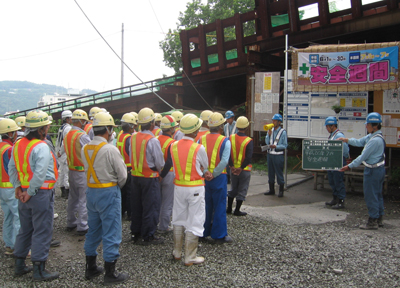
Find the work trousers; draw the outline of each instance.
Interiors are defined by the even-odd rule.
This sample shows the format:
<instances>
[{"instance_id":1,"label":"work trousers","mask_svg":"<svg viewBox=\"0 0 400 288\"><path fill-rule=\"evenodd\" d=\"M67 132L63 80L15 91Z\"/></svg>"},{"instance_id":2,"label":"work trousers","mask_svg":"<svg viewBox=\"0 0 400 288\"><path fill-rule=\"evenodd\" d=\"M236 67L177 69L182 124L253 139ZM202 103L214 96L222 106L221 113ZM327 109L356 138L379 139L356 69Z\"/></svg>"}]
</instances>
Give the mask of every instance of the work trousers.
<instances>
[{"instance_id":1,"label":"work trousers","mask_svg":"<svg viewBox=\"0 0 400 288\"><path fill-rule=\"evenodd\" d=\"M14 248L14 256L24 258L28 255L29 250L31 249L31 259L33 262L40 261L46 261L48 257L53 230L54 196L54 189L48 190L39 189L37 194L33 196L25 203L19 201L18 206L21 227L17 236Z\"/></svg>"},{"instance_id":2,"label":"work trousers","mask_svg":"<svg viewBox=\"0 0 400 288\"><path fill-rule=\"evenodd\" d=\"M364 197L368 209L369 217L376 219L383 215L384 215L384 207L382 191L385 174L385 170L384 165L376 168L371 168L365 167L364 172L363 187L364 193Z\"/></svg>"},{"instance_id":3,"label":"work trousers","mask_svg":"<svg viewBox=\"0 0 400 288\"><path fill-rule=\"evenodd\" d=\"M58 157L59 168L58 169L59 176L58 181L58 187L64 187L67 189L69 189L69 170L67 160L67 156L65 153L60 157Z\"/></svg>"},{"instance_id":4,"label":"work trousers","mask_svg":"<svg viewBox=\"0 0 400 288\"><path fill-rule=\"evenodd\" d=\"M236 198L236 200L243 201L247 200L246 199L251 177L251 172L249 171L243 171L238 175L236 175L232 174L231 179L232 183L231 188L232 188L228 193L228 197L233 198L237 197Z\"/></svg>"},{"instance_id":5,"label":"work trousers","mask_svg":"<svg viewBox=\"0 0 400 288\"><path fill-rule=\"evenodd\" d=\"M275 183L275 174L276 176L278 185L282 185L285 183L284 180L283 174L284 164L284 155L278 155L268 154L267 162L268 170L268 178L269 178L268 182L271 183Z\"/></svg>"},{"instance_id":6,"label":"work trousers","mask_svg":"<svg viewBox=\"0 0 400 288\"><path fill-rule=\"evenodd\" d=\"M210 181L206 181L205 188L206 217L204 227L204 237L210 236L214 239L219 239L223 238L228 235L227 230L226 206L227 190L227 186L226 184L227 178L226 174L221 174Z\"/></svg>"},{"instance_id":7,"label":"work trousers","mask_svg":"<svg viewBox=\"0 0 400 288\"><path fill-rule=\"evenodd\" d=\"M167 230L170 224L173 205L174 197L174 190L175 186L173 181L175 176L174 172L170 171L162 180L160 184L161 196L161 204L159 220L159 225L158 229L161 230Z\"/></svg>"},{"instance_id":8,"label":"work trousers","mask_svg":"<svg viewBox=\"0 0 400 288\"><path fill-rule=\"evenodd\" d=\"M121 192L119 186L113 186L115 187L103 188L87 188L86 194L87 198L87 205L89 229L87 233L84 248L86 256L97 256L97 248L103 240L103 257L106 262L112 262L119 258L119 246L122 240L121 203Z\"/></svg>"},{"instance_id":9,"label":"work trousers","mask_svg":"<svg viewBox=\"0 0 400 288\"><path fill-rule=\"evenodd\" d=\"M185 226L186 232L190 232L199 237L203 237L204 226L205 218L205 190L204 186L184 187L175 185L174 198L173 210L172 217L172 224L179 226Z\"/></svg>"},{"instance_id":10,"label":"work trousers","mask_svg":"<svg viewBox=\"0 0 400 288\"><path fill-rule=\"evenodd\" d=\"M87 180L85 171L80 172L72 170L69 170L69 174L70 190L68 199L67 214L67 227L77 227L77 231L84 231L88 229L87 219L88 219L86 204L86 200Z\"/></svg>"},{"instance_id":11,"label":"work trousers","mask_svg":"<svg viewBox=\"0 0 400 288\"><path fill-rule=\"evenodd\" d=\"M3 226L2 231L3 237L6 247L14 248L16 237L20 228L20 223L18 209L18 201L15 197L15 188L0 188L0 201L4 216L3 219Z\"/></svg>"},{"instance_id":12,"label":"work trousers","mask_svg":"<svg viewBox=\"0 0 400 288\"><path fill-rule=\"evenodd\" d=\"M127 170L127 179L124 186L121 189L121 200L122 198L121 205L121 210L122 208L121 214L123 215L126 211L128 216L130 220L131 214L131 186L132 188L131 181L131 168L130 166Z\"/></svg>"},{"instance_id":13,"label":"work trousers","mask_svg":"<svg viewBox=\"0 0 400 288\"><path fill-rule=\"evenodd\" d=\"M132 234L140 234L143 239L146 240L151 236L153 236L157 228L159 217L161 198L159 178L149 178L132 176L131 211L131 230Z\"/></svg>"},{"instance_id":14,"label":"work trousers","mask_svg":"<svg viewBox=\"0 0 400 288\"><path fill-rule=\"evenodd\" d=\"M346 195L344 180L344 172L334 171L329 171L327 172L328 176L328 180L333 192L333 196L337 197L341 200L345 199ZM346 164L346 161L344 157L343 158L343 166L347 165Z\"/></svg>"}]
</instances>

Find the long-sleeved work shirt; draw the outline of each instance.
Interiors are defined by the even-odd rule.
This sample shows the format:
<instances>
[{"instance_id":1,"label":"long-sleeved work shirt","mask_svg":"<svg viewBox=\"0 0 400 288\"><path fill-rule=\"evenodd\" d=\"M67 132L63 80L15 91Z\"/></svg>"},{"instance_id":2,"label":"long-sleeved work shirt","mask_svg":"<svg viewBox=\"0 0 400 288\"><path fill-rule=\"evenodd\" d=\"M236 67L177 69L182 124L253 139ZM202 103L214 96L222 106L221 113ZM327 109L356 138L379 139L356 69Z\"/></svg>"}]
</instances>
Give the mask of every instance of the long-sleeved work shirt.
<instances>
[{"instance_id":1,"label":"long-sleeved work shirt","mask_svg":"<svg viewBox=\"0 0 400 288\"><path fill-rule=\"evenodd\" d=\"M364 160L368 164L372 165L378 163L382 158L384 152L385 144L382 138L378 136L370 139L377 134L381 134L383 133L379 130L375 132L367 135L359 139L351 138L348 140L348 144L352 146L360 147L364 147L362 153L348 165L351 168L358 167Z\"/></svg>"}]
</instances>

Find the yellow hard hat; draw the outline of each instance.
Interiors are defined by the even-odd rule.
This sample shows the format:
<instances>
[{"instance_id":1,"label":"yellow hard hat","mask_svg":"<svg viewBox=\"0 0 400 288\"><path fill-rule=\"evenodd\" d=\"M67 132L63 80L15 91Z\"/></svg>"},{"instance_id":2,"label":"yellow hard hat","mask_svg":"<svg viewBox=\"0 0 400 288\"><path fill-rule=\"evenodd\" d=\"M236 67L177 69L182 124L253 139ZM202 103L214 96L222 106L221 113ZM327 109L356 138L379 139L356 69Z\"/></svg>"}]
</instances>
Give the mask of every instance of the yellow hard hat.
<instances>
[{"instance_id":1,"label":"yellow hard hat","mask_svg":"<svg viewBox=\"0 0 400 288\"><path fill-rule=\"evenodd\" d=\"M117 126L115 125L113 117L108 113L102 112L98 112L100 113L95 114L93 120L92 126L94 127L101 126L115 126L113 127Z\"/></svg>"},{"instance_id":2,"label":"yellow hard hat","mask_svg":"<svg viewBox=\"0 0 400 288\"><path fill-rule=\"evenodd\" d=\"M137 120L135 116L131 113L125 113L122 118L121 121L121 122L130 123L136 125L137 125Z\"/></svg>"},{"instance_id":3,"label":"yellow hard hat","mask_svg":"<svg viewBox=\"0 0 400 288\"><path fill-rule=\"evenodd\" d=\"M163 116L159 113L155 113L155 121L157 122L161 121L161 120Z\"/></svg>"},{"instance_id":4,"label":"yellow hard hat","mask_svg":"<svg viewBox=\"0 0 400 288\"><path fill-rule=\"evenodd\" d=\"M9 132L13 132L21 129L14 120L6 118L1 118L0 121L0 135L5 134Z\"/></svg>"},{"instance_id":5,"label":"yellow hard hat","mask_svg":"<svg viewBox=\"0 0 400 288\"><path fill-rule=\"evenodd\" d=\"M80 109L76 109L72 114L72 119L75 120L81 119L89 121L88 117L87 113L84 110Z\"/></svg>"},{"instance_id":6,"label":"yellow hard hat","mask_svg":"<svg viewBox=\"0 0 400 288\"><path fill-rule=\"evenodd\" d=\"M176 121L180 121L182 119L183 115L183 113L179 111L175 111L171 113L171 117L172 115Z\"/></svg>"},{"instance_id":7,"label":"yellow hard hat","mask_svg":"<svg viewBox=\"0 0 400 288\"><path fill-rule=\"evenodd\" d=\"M14 119L16 120L14 120L19 127L24 127L25 125L26 117L24 116L20 116L16 118Z\"/></svg>"},{"instance_id":8,"label":"yellow hard hat","mask_svg":"<svg viewBox=\"0 0 400 288\"><path fill-rule=\"evenodd\" d=\"M246 117L243 116L239 117L236 121L236 127L240 129L244 129L248 127L250 123L251 123L253 122L249 121L248 120Z\"/></svg>"},{"instance_id":9,"label":"yellow hard hat","mask_svg":"<svg viewBox=\"0 0 400 288\"><path fill-rule=\"evenodd\" d=\"M101 112L101 108L97 107L92 107L89 111L89 117L94 117L94 115L100 112Z\"/></svg>"},{"instance_id":10,"label":"yellow hard hat","mask_svg":"<svg viewBox=\"0 0 400 288\"><path fill-rule=\"evenodd\" d=\"M210 115L208 119L208 126L211 127L217 127L223 124L226 120L222 114L218 112L215 112Z\"/></svg>"},{"instance_id":11,"label":"yellow hard hat","mask_svg":"<svg viewBox=\"0 0 400 288\"><path fill-rule=\"evenodd\" d=\"M49 119L49 117L47 113L43 111L39 110L36 110L29 112L26 117L25 124L27 128L35 128L44 126L48 125L52 123Z\"/></svg>"},{"instance_id":12,"label":"yellow hard hat","mask_svg":"<svg viewBox=\"0 0 400 288\"><path fill-rule=\"evenodd\" d=\"M138 114L138 124L145 124L150 122L155 119L155 114L152 109L146 107L141 109Z\"/></svg>"},{"instance_id":13,"label":"yellow hard hat","mask_svg":"<svg viewBox=\"0 0 400 288\"><path fill-rule=\"evenodd\" d=\"M166 129L178 126L178 125L175 120L173 116L169 115L165 115L167 116L162 117L160 125L161 130L162 129Z\"/></svg>"},{"instance_id":14,"label":"yellow hard hat","mask_svg":"<svg viewBox=\"0 0 400 288\"><path fill-rule=\"evenodd\" d=\"M185 134L190 134L198 130L201 126L203 122L203 120L199 119L196 115L192 114L186 114L186 115L182 117L180 124L180 130Z\"/></svg>"},{"instance_id":15,"label":"yellow hard hat","mask_svg":"<svg viewBox=\"0 0 400 288\"><path fill-rule=\"evenodd\" d=\"M213 112L209 110L206 110L202 111L200 115L200 119L202 119L204 121L208 121L209 116L212 114L213 114Z\"/></svg>"}]
</instances>

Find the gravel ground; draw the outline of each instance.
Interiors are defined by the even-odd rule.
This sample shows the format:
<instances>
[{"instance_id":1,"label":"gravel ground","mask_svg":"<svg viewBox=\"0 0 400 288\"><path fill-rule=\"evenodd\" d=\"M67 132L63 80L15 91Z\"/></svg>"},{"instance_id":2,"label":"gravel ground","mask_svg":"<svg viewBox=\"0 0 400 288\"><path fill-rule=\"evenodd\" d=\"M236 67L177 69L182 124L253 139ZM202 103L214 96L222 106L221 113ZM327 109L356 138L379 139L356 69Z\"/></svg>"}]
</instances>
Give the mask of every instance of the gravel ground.
<instances>
[{"instance_id":1,"label":"gravel ground","mask_svg":"<svg viewBox=\"0 0 400 288\"><path fill-rule=\"evenodd\" d=\"M130 273L130 280L116 287L305 287L400 287L400 243L399 239L400 225L398 214L400 210L399 200L385 199L388 223L377 231L362 231L355 227L367 218L365 205L362 195L348 195L347 204L353 208L346 211L351 213L344 222L338 222L319 225L288 225L273 223L266 218L251 216L242 217L228 216L228 231L236 242L222 245L203 243L199 245L198 255L205 257L206 263L185 267L181 261L173 261L171 255L173 247L172 234L163 235L166 241L163 245L145 247L131 244L129 232L129 221L123 221L123 241L120 248L121 256L117 263L117 270ZM64 231L66 215L66 201L60 198L57 190L55 210L60 216L54 223L54 238L62 241L61 247L51 248L47 266L49 270L61 272L60 278L48 283L32 284L31 273L18 278L12 278L14 259L4 255L4 246L0 250L0 287L95 287L102 286L102 276L90 281L84 280L85 259L83 247L84 238ZM102 263L101 249L99 249L98 264Z\"/></svg>"}]
</instances>

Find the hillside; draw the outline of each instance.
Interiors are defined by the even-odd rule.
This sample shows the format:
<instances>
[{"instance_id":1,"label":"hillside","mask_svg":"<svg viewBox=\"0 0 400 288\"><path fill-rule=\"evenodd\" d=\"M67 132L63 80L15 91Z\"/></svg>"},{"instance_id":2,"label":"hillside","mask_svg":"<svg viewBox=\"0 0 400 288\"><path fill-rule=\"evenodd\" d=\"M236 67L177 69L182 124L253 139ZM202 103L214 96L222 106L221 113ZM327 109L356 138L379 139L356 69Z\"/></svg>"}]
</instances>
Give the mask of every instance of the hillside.
<instances>
[{"instance_id":1,"label":"hillside","mask_svg":"<svg viewBox=\"0 0 400 288\"><path fill-rule=\"evenodd\" d=\"M62 94L67 93L67 88L59 86L54 85L42 84L38 84L26 81L0 81L0 115L2 115L8 111L24 110L36 107L40 97L46 94L51 95L55 93ZM85 89L80 92L82 93L93 94L97 92L96 91L88 89Z\"/></svg>"}]
</instances>

